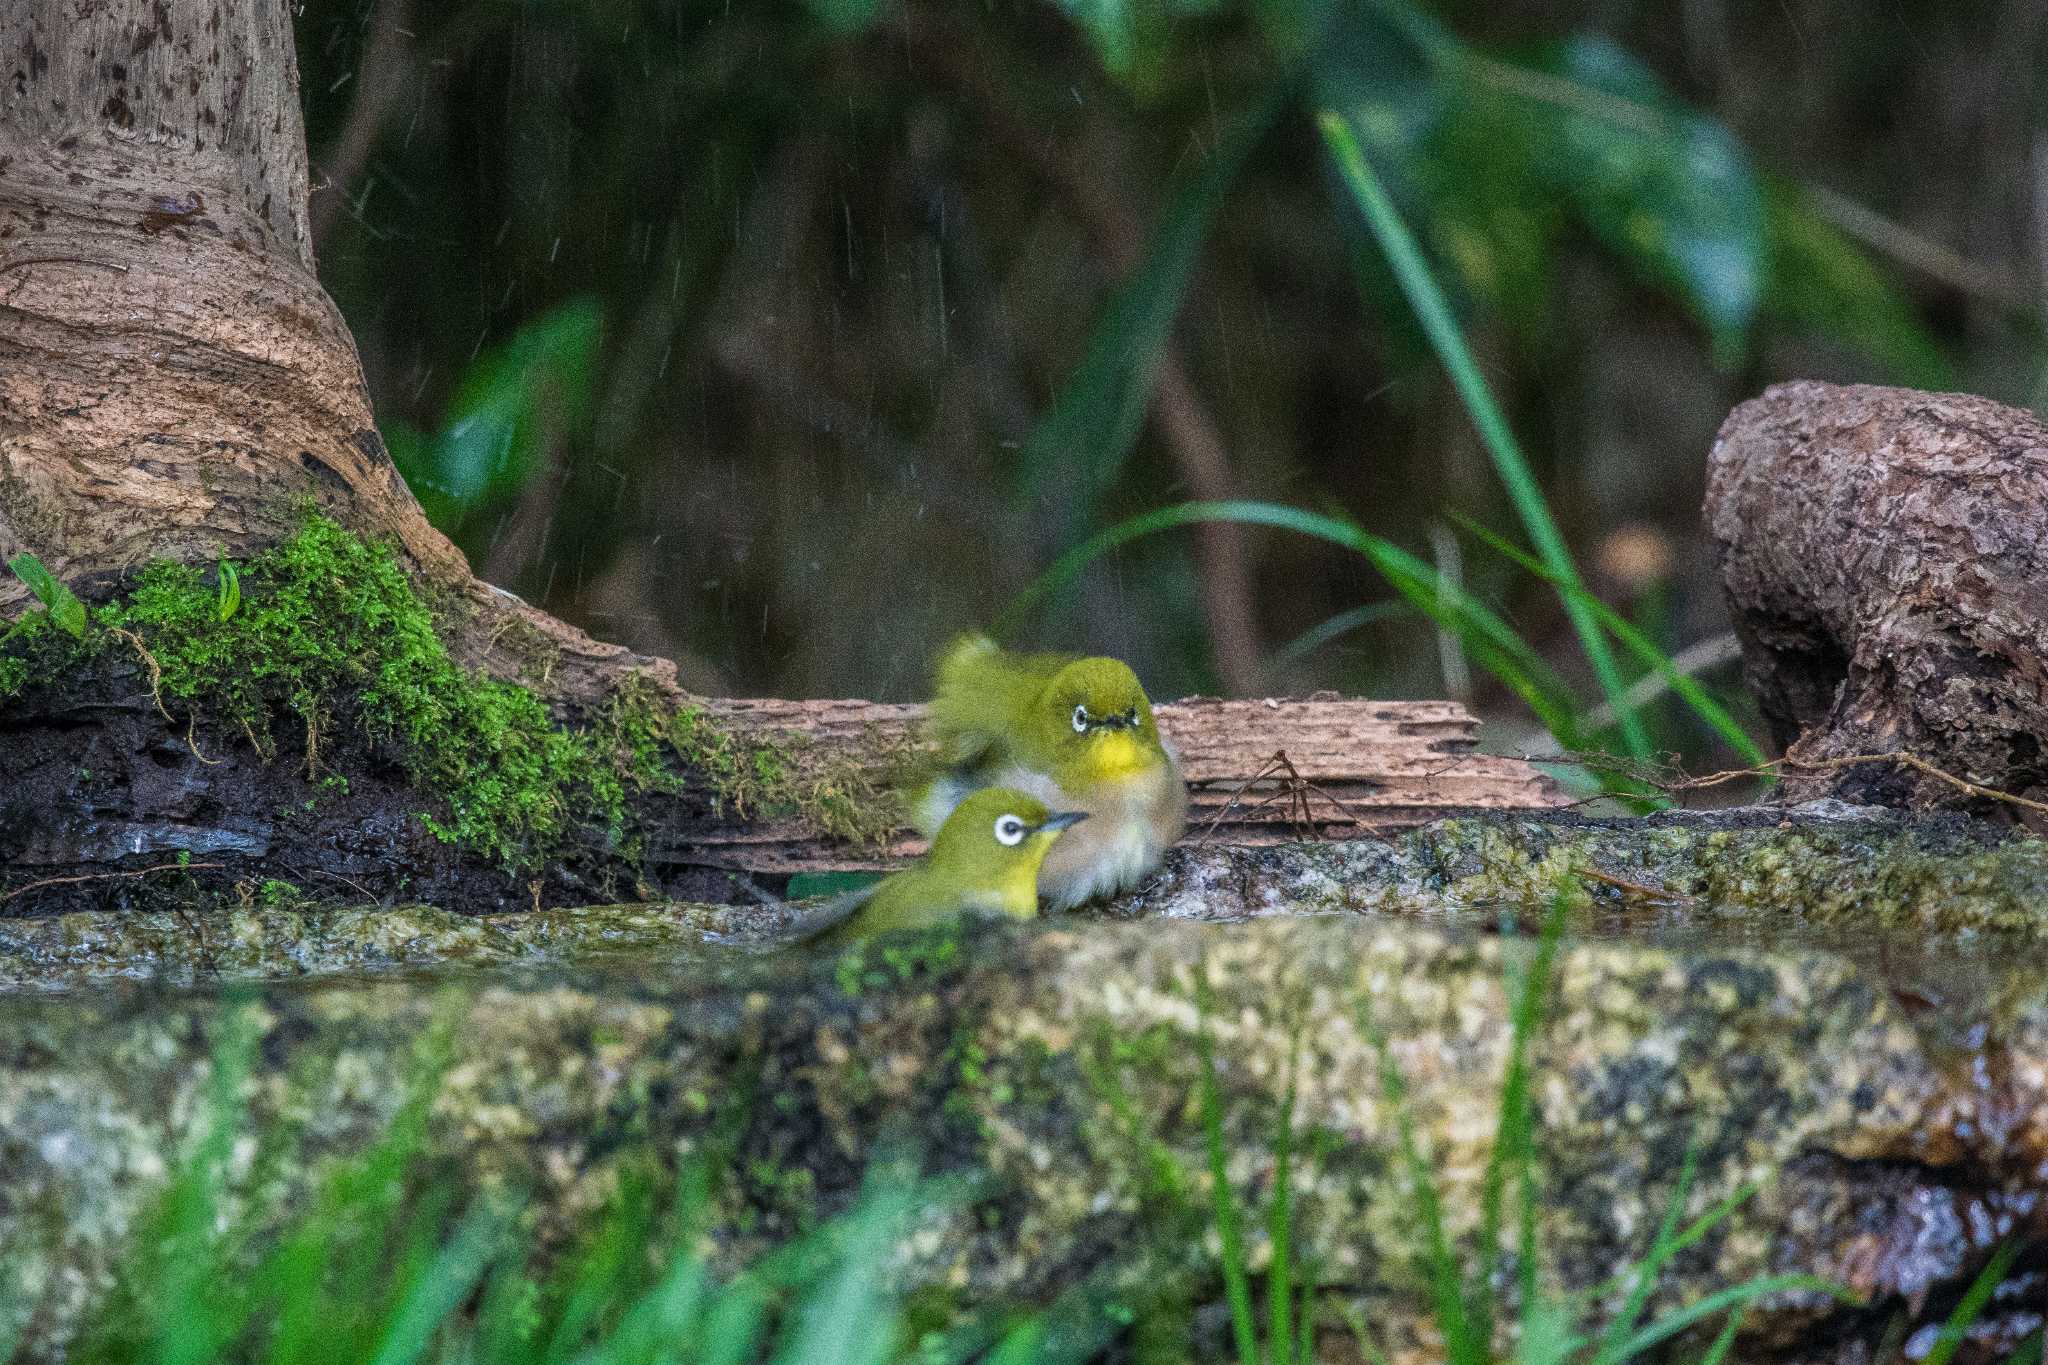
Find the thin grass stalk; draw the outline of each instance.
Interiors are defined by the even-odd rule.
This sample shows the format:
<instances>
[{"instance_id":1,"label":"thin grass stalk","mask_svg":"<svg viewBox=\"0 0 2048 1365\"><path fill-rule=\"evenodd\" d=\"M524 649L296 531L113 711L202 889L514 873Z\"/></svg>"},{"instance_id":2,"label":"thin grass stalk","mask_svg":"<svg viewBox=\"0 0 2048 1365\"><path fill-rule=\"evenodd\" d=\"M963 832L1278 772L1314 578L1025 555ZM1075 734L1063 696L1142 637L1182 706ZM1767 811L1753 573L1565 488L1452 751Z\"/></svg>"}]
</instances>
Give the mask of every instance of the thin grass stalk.
<instances>
[{"instance_id":1,"label":"thin grass stalk","mask_svg":"<svg viewBox=\"0 0 2048 1365\"><path fill-rule=\"evenodd\" d=\"M1746 730L1689 675L1677 667L1673 659L1617 611L1581 587L1564 583L1547 567L1495 533L1462 516L1453 515L1463 527L1517 565L1553 584L1558 590L1574 596L1614 638L1652 670L1751 766L1764 766L1769 759Z\"/></svg>"},{"instance_id":2,"label":"thin grass stalk","mask_svg":"<svg viewBox=\"0 0 2048 1365\"><path fill-rule=\"evenodd\" d=\"M1210 1026L1214 1003L1205 961L1196 964L1195 986L1198 1020L1196 1043L1201 1072L1199 1094L1211 1182L1211 1203L1221 1246L1222 1267L1240 1365L1261 1365L1249 1280L1249 1265L1229 1183L1221 1120L1221 1105Z\"/></svg>"},{"instance_id":3,"label":"thin grass stalk","mask_svg":"<svg viewBox=\"0 0 2048 1365\"><path fill-rule=\"evenodd\" d=\"M1273 1365L1288 1365L1293 1341L1292 1182L1293 1117L1296 1104L1302 1025L1298 1018L1290 1029L1290 1049L1282 1107L1276 1125L1273 1141L1275 1160L1274 1193L1266 1215L1272 1260L1267 1286L1269 1315L1268 1353Z\"/></svg>"},{"instance_id":4,"label":"thin grass stalk","mask_svg":"<svg viewBox=\"0 0 2048 1365\"><path fill-rule=\"evenodd\" d=\"M1366 218L1410 304L1436 350L1509 492L1510 499L1540 556L1562 583L1583 588L1582 579L1534 476L1475 361L1438 283L1343 116L1327 109L1318 116L1319 127L1339 171ZM1632 758L1648 758L1652 750L1646 729L1626 695L1626 686L1609 645L1584 603L1571 593L1561 593L1562 604L1620 728L1625 747Z\"/></svg>"},{"instance_id":5,"label":"thin grass stalk","mask_svg":"<svg viewBox=\"0 0 2048 1365\"><path fill-rule=\"evenodd\" d=\"M1521 1244L1518 1254L1525 1313L1533 1297L1534 1277L1532 1192L1528 1184L1533 1155L1534 1113L1529 1091L1528 1058L1530 1043L1540 1025L1551 968L1562 936L1566 907L1563 896L1554 898L1540 935L1538 947L1512 1003L1509 1057L1504 1071L1495 1140L1483 1180L1480 1262L1475 1314L1483 1339L1491 1340L1492 1316L1490 1299L1497 1260L1507 1180L1517 1179Z\"/></svg>"},{"instance_id":6,"label":"thin grass stalk","mask_svg":"<svg viewBox=\"0 0 2048 1365\"><path fill-rule=\"evenodd\" d=\"M1947 1365L1965 1339L1968 1329L1976 1320L2017 1257L2020 1243L2010 1239L1999 1247L1956 1304L1937 1339L1924 1358L1921 1365Z\"/></svg>"}]
</instances>

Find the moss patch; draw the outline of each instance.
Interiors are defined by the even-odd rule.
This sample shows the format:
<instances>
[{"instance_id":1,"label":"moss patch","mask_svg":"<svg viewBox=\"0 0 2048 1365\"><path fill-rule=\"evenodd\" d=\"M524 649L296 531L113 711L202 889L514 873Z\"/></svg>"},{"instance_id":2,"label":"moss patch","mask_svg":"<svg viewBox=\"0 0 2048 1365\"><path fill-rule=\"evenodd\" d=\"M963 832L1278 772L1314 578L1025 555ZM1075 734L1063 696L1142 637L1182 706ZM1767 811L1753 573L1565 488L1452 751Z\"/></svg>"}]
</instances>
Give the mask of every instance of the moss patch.
<instances>
[{"instance_id":1,"label":"moss patch","mask_svg":"<svg viewBox=\"0 0 2048 1365\"><path fill-rule=\"evenodd\" d=\"M340 736L366 742L423 795L418 817L433 835L515 874L537 870L570 845L593 843L637 863L634 809L642 796L684 794L692 770L710 786L714 801L743 815L795 815L839 837L880 837L890 822L890 806L861 775L805 763L801 748L736 739L696 707L675 711L651 681L631 674L577 724L564 724L535 689L466 669L451 656L428 605L393 552L310 513L295 535L232 572L160 560L144 568L127 595L96 608L85 640L75 640L31 615L0 641L0 702L36 687L61 686L74 670L109 653L138 663L174 733L198 714L240 731L265 761L301 764L309 783L329 774L322 755Z\"/></svg>"}]
</instances>

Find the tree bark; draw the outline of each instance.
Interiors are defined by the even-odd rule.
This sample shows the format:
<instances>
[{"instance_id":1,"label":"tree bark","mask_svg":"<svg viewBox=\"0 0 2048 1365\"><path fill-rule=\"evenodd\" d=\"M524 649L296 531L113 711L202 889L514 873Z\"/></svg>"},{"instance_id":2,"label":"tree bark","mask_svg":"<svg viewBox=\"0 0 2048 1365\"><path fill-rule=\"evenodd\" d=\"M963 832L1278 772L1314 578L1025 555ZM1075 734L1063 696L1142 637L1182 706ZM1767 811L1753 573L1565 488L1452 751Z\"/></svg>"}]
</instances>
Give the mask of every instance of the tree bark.
<instances>
[{"instance_id":1,"label":"tree bark","mask_svg":"<svg viewBox=\"0 0 2048 1365\"><path fill-rule=\"evenodd\" d=\"M197 561L259 549L286 534L297 502L308 498L348 526L394 539L421 570L453 582L467 576L460 554L426 522L378 439L353 342L315 276L307 208L307 165L289 6L280 0L234 5L205 0L18 0L0 9L0 50L7 62L0 114L0 550L32 550L60 577L91 580L160 556ZM0 583L0 609L22 601L23 586Z\"/></svg>"},{"instance_id":2,"label":"tree bark","mask_svg":"<svg viewBox=\"0 0 2048 1365\"><path fill-rule=\"evenodd\" d=\"M1194 698L1157 707L1159 727L1180 751L1190 792L1189 839L1200 842L1265 846L1299 838L1354 838L1414 826L1450 811L1546 809L1566 803L1566 795L1534 765L1519 759L1477 752L1478 721L1456 702L1365 701L1323 693L1308 698L1235 701ZM805 761L846 770L888 768L891 756L917 750L922 707L852 701L727 700L710 703L708 712L735 733L778 743L795 738ZM765 873L886 869L924 847L906 831L880 848L852 848L796 821L713 820L696 821L677 833L703 864Z\"/></svg>"},{"instance_id":3,"label":"tree bark","mask_svg":"<svg viewBox=\"0 0 2048 1365\"><path fill-rule=\"evenodd\" d=\"M1977 787L2020 795L2048 785L2048 529L2048 427L2029 413L1972 396L1804 382L1775 386L1730 414L1710 454L1706 512L1750 683L1786 754L1788 800L1828 795L1911 806L1970 805L2006 817L2015 809L1909 765L1863 760L1900 751Z\"/></svg>"}]
</instances>

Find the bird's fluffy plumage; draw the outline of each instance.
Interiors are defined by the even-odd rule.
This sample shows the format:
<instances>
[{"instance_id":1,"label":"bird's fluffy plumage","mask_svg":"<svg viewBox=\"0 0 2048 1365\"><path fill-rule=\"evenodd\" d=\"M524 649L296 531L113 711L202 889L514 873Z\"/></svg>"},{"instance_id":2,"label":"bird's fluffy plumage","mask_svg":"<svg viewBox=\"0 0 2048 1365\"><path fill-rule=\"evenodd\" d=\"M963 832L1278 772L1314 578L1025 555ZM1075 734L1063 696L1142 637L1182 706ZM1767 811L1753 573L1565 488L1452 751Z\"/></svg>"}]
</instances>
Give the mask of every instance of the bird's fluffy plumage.
<instances>
[{"instance_id":1,"label":"bird's fluffy plumage","mask_svg":"<svg viewBox=\"0 0 2048 1365\"><path fill-rule=\"evenodd\" d=\"M847 943L893 930L934 925L967 912L1028 918L1038 911L1037 877L1047 853L1086 819L1079 813L1054 810L1032 794L1012 789L988 788L961 799L937 833L925 858L918 864L811 911L795 937L830 945Z\"/></svg>"},{"instance_id":2,"label":"bird's fluffy plumage","mask_svg":"<svg viewBox=\"0 0 2048 1365\"><path fill-rule=\"evenodd\" d=\"M1186 797L1177 757L1159 734L1149 701L1130 667L1112 658L1007 652L978 634L956 641L940 658L929 724L947 769L927 785L915 801L914 819L927 834L937 830L965 795L992 785L1028 792L1054 808L1083 811L1091 818L1054 845L1038 875L1039 892L1053 909L1066 909L1133 886L1154 867L1185 827Z\"/></svg>"}]
</instances>

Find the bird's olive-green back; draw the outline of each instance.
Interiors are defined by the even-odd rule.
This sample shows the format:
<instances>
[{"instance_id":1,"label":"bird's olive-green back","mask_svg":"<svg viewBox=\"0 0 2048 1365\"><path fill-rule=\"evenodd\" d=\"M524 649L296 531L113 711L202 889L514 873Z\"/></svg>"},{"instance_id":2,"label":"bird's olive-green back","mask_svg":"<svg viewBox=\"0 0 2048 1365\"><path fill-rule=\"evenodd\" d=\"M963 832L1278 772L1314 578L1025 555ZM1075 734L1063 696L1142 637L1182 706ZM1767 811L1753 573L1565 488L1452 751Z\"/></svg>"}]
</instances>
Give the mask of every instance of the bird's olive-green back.
<instances>
[{"instance_id":1,"label":"bird's olive-green back","mask_svg":"<svg viewBox=\"0 0 2048 1365\"><path fill-rule=\"evenodd\" d=\"M1051 814L1042 802L1022 792L990 787L970 794L953 810L922 861L879 882L858 909L819 940L824 944L843 943L898 929L939 924L970 909L1027 918L1037 912L1037 872L1059 831L1040 830ZM1016 844L1006 844L997 834L998 823L1012 817L1029 831Z\"/></svg>"},{"instance_id":2,"label":"bird's olive-green back","mask_svg":"<svg viewBox=\"0 0 2048 1365\"><path fill-rule=\"evenodd\" d=\"M1091 736L1074 728L1076 707L1099 719L1129 715L1135 718L1131 733L1148 750L1160 747L1150 701L1132 670L1118 659L1045 653L1026 654L1002 650L985 636L967 636L949 647L940 659L935 697L930 708L930 725L946 763L953 766L989 766L1009 760L1048 773L1075 764Z\"/></svg>"}]
</instances>

